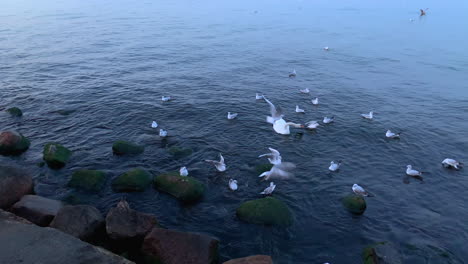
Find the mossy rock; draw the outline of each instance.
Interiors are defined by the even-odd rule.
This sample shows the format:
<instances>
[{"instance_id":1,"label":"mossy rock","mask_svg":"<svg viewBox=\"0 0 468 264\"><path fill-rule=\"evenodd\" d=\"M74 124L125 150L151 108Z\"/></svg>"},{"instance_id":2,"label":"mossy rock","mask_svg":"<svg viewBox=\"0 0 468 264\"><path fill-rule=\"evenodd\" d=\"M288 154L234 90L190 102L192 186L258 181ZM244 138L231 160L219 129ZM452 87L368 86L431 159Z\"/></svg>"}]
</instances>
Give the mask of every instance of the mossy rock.
<instances>
[{"instance_id":1,"label":"mossy rock","mask_svg":"<svg viewBox=\"0 0 468 264\"><path fill-rule=\"evenodd\" d=\"M197 201L201 199L203 195L205 190L205 186L200 182L196 179L191 177L185 176L181 176L176 172L172 172L159 175L154 178L154 187L160 191L170 194L179 200L185 202L193 202Z\"/></svg>"},{"instance_id":2,"label":"mossy rock","mask_svg":"<svg viewBox=\"0 0 468 264\"><path fill-rule=\"evenodd\" d=\"M28 149L30 145L30 141L20 133L15 131L5 131L0 133L0 155L18 155L24 152Z\"/></svg>"},{"instance_id":3,"label":"mossy rock","mask_svg":"<svg viewBox=\"0 0 468 264\"><path fill-rule=\"evenodd\" d=\"M67 116L75 112L77 110L65 109L61 109L63 110L58 110L53 113L56 113L63 116Z\"/></svg>"},{"instance_id":4,"label":"mossy rock","mask_svg":"<svg viewBox=\"0 0 468 264\"><path fill-rule=\"evenodd\" d=\"M17 117L21 117L23 115L22 110L16 107L11 107L13 108L8 108L6 111L12 116Z\"/></svg>"},{"instance_id":5,"label":"mossy rock","mask_svg":"<svg viewBox=\"0 0 468 264\"><path fill-rule=\"evenodd\" d=\"M129 171L121 175L112 181L112 189L117 192L140 192L145 190L147 186L151 183L151 175L146 171L142 169L137 168Z\"/></svg>"},{"instance_id":6,"label":"mossy rock","mask_svg":"<svg viewBox=\"0 0 468 264\"><path fill-rule=\"evenodd\" d=\"M126 141L119 140L114 143L112 147L113 153L117 155L133 155L140 154L144 152L144 147L130 142Z\"/></svg>"},{"instance_id":7,"label":"mossy rock","mask_svg":"<svg viewBox=\"0 0 468 264\"><path fill-rule=\"evenodd\" d=\"M342 201L343 204L351 213L360 215L364 213L366 209L366 203L365 199L361 196L360 196L352 194L343 198Z\"/></svg>"},{"instance_id":8,"label":"mossy rock","mask_svg":"<svg viewBox=\"0 0 468 264\"><path fill-rule=\"evenodd\" d=\"M186 148L175 146L174 146L170 148L169 147L168 152L176 159L178 159L186 157L192 154L193 152L194 151L190 148Z\"/></svg>"},{"instance_id":9,"label":"mossy rock","mask_svg":"<svg viewBox=\"0 0 468 264\"><path fill-rule=\"evenodd\" d=\"M401 256L394 246L388 242L379 242L365 248L362 253L363 263L366 264L402 264Z\"/></svg>"},{"instance_id":10,"label":"mossy rock","mask_svg":"<svg viewBox=\"0 0 468 264\"><path fill-rule=\"evenodd\" d=\"M258 199L245 202L238 207L236 213L239 218L244 221L255 224L272 225L277 225L288 226L292 224L293 220L292 214L289 209L287 205L283 202L273 197L267 197Z\"/></svg>"},{"instance_id":11,"label":"mossy rock","mask_svg":"<svg viewBox=\"0 0 468 264\"><path fill-rule=\"evenodd\" d=\"M270 171L273 166L273 164L267 163L263 164L260 164L255 166L255 170L257 174L260 174L266 171Z\"/></svg>"},{"instance_id":12,"label":"mossy rock","mask_svg":"<svg viewBox=\"0 0 468 264\"><path fill-rule=\"evenodd\" d=\"M43 153L43 159L47 164L50 168L57 169L64 167L65 165L68 161L72 154L72 152L68 149L60 144L56 143L47 143L44 148Z\"/></svg>"},{"instance_id":13,"label":"mossy rock","mask_svg":"<svg viewBox=\"0 0 468 264\"><path fill-rule=\"evenodd\" d=\"M67 185L71 187L88 191L97 192L102 188L105 182L106 178L106 174L103 172L95 170L88 170L84 169L80 170L74 172L71 179Z\"/></svg>"},{"instance_id":14,"label":"mossy rock","mask_svg":"<svg viewBox=\"0 0 468 264\"><path fill-rule=\"evenodd\" d=\"M78 193L74 192L67 195L60 200L64 202L65 203L71 205L90 205L94 203L98 198L96 195L89 195L89 193Z\"/></svg>"}]
</instances>

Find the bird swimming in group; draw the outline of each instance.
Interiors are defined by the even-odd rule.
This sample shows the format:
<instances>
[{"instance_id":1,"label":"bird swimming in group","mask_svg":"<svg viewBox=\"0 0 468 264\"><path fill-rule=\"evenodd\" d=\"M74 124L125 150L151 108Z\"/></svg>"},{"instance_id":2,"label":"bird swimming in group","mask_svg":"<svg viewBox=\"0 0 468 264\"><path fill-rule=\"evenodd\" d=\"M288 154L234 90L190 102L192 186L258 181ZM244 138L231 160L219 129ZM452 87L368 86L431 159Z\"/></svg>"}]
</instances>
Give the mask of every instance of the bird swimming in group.
<instances>
[{"instance_id":1,"label":"bird swimming in group","mask_svg":"<svg viewBox=\"0 0 468 264\"><path fill-rule=\"evenodd\" d=\"M238 189L237 180L231 179L229 181L229 187L232 191L236 191Z\"/></svg>"},{"instance_id":2,"label":"bird swimming in group","mask_svg":"<svg viewBox=\"0 0 468 264\"><path fill-rule=\"evenodd\" d=\"M157 128L158 127L158 123L156 121L152 121L151 127L153 128Z\"/></svg>"},{"instance_id":3,"label":"bird swimming in group","mask_svg":"<svg viewBox=\"0 0 468 264\"><path fill-rule=\"evenodd\" d=\"M259 100L264 99L264 96L258 93L256 93L256 100Z\"/></svg>"},{"instance_id":4,"label":"bird swimming in group","mask_svg":"<svg viewBox=\"0 0 468 264\"><path fill-rule=\"evenodd\" d=\"M271 195L275 189L276 188L276 184L275 186L274 182L270 182L270 185L261 192L260 194L267 195Z\"/></svg>"},{"instance_id":5,"label":"bird swimming in group","mask_svg":"<svg viewBox=\"0 0 468 264\"><path fill-rule=\"evenodd\" d=\"M290 126L292 126L298 128L303 128L304 126L300 124L298 124L291 122L287 122L283 119L283 115L281 110L280 108L276 108L265 96L264 99L269 105L270 107L271 116L267 116L266 120L267 120L268 123L273 124L273 128L276 133L284 135L289 135L290 133Z\"/></svg>"},{"instance_id":6,"label":"bird swimming in group","mask_svg":"<svg viewBox=\"0 0 468 264\"><path fill-rule=\"evenodd\" d=\"M407 165L406 174L409 176L420 176L424 173L413 169L412 166L413 165Z\"/></svg>"},{"instance_id":7,"label":"bird swimming in group","mask_svg":"<svg viewBox=\"0 0 468 264\"><path fill-rule=\"evenodd\" d=\"M289 78L293 78L296 77L297 74L295 69L293 69L293 71L289 74Z\"/></svg>"},{"instance_id":8,"label":"bird swimming in group","mask_svg":"<svg viewBox=\"0 0 468 264\"><path fill-rule=\"evenodd\" d=\"M300 92L301 93L307 94L311 92L310 91L308 88L304 88L306 89L301 89Z\"/></svg>"},{"instance_id":9,"label":"bird swimming in group","mask_svg":"<svg viewBox=\"0 0 468 264\"><path fill-rule=\"evenodd\" d=\"M311 101L313 105L318 105L319 104L319 100L317 96L316 98L312 99Z\"/></svg>"},{"instance_id":10,"label":"bird swimming in group","mask_svg":"<svg viewBox=\"0 0 468 264\"><path fill-rule=\"evenodd\" d=\"M159 136L162 137L167 137L168 133L166 130L162 129L160 129L159 132Z\"/></svg>"},{"instance_id":11,"label":"bird swimming in group","mask_svg":"<svg viewBox=\"0 0 468 264\"><path fill-rule=\"evenodd\" d=\"M188 176L188 174L189 174L187 169L184 165L184 167L181 167L179 171L180 176Z\"/></svg>"},{"instance_id":12,"label":"bird swimming in group","mask_svg":"<svg viewBox=\"0 0 468 264\"><path fill-rule=\"evenodd\" d=\"M318 121L310 121L306 123L305 124L307 129L316 129L319 125Z\"/></svg>"},{"instance_id":13,"label":"bird swimming in group","mask_svg":"<svg viewBox=\"0 0 468 264\"><path fill-rule=\"evenodd\" d=\"M335 118L334 116L330 117L324 117L323 122L324 124L328 124L334 122Z\"/></svg>"},{"instance_id":14,"label":"bird swimming in group","mask_svg":"<svg viewBox=\"0 0 468 264\"><path fill-rule=\"evenodd\" d=\"M167 102L171 100L172 99L171 96L162 96L162 100L163 102Z\"/></svg>"},{"instance_id":15,"label":"bird swimming in group","mask_svg":"<svg viewBox=\"0 0 468 264\"><path fill-rule=\"evenodd\" d=\"M400 138L401 131L400 133L395 133L390 130L387 130L386 135L387 138Z\"/></svg>"},{"instance_id":16,"label":"bird swimming in group","mask_svg":"<svg viewBox=\"0 0 468 264\"><path fill-rule=\"evenodd\" d=\"M361 117L365 119L373 119L373 115L374 113L375 112L371 111L367 114L361 114Z\"/></svg>"},{"instance_id":17,"label":"bird swimming in group","mask_svg":"<svg viewBox=\"0 0 468 264\"><path fill-rule=\"evenodd\" d=\"M463 163L457 161L453 159L447 158L443 160L442 163L445 168L453 168L458 170L459 169L463 167Z\"/></svg>"},{"instance_id":18,"label":"bird swimming in group","mask_svg":"<svg viewBox=\"0 0 468 264\"><path fill-rule=\"evenodd\" d=\"M223 172L226 170L226 166L225 163L224 158L220 152L219 157L220 155L220 161L209 160L205 160L205 162L211 163L215 166L218 171Z\"/></svg>"},{"instance_id":19,"label":"bird swimming in group","mask_svg":"<svg viewBox=\"0 0 468 264\"><path fill-rule=\"evenodd\" d=\"M298 107L300 106L296 105L296 110L295 108L296 113L305 113L305 110Z\"/></svg>"},{"instance_id":20,"label":"bird swimming in group","mask_svg":"<svg viewBox=\"0 0 468 264\"><path fill-rule=\"evenodd\" d=\"M340 161L336 162L332 161L330 163L329 170L332 171L338 171L342 163L341 159Z\"/></svg>"},{"instance_id":21,"label":"bird swimming in group","mask_svg":"<svg viewBox=\"0 0 468 264\"><path fill-rule=\"evenodd\" d=\"M290 162L282 162L278 164L274 164L272 168L268 171L263 172L263 173L258 176L259 178L263 178L263 180L269 180L270 178L283 179L288 179L293 176L291 172L288 171L295 169L293 168L296 168L295 164L294 164Z\"/></svg>"},{"instance_id":22,"label":"bird swimming in group","mask_svg":"<svg viewBox=\"0 0 468 264\"><path fill-rule=\"evenodd\" d=\"M269 147L270 153L263 154L258 156L259 158L262 157L268 157L269 162L274 165L277 164L281 164L282 160L282 158L279 151L275 149Z\"/></svg>"},{"instance_id":23,"label":"bird swimming in group","mask_svg":"<svg viewBox=\"0 0 468 264\"><path fill-rule=\"evenodd\" d=\"M353 192L358 195L363 196L367 196L365 197L369 196L368 192L362 187L357 184L354 184L352 187Z\"/></svg>"},{"instance_id":24,"label":"bird swimming in group","mask_svg":"<svg viewBox=\"0 0 468 264\"><path fill-rule=\"evenodd\" d=\"M227 119L231 120L236 118L238 114L236 113L234 113L228 112L227 117Z\"/></svg>"}]
</instances>

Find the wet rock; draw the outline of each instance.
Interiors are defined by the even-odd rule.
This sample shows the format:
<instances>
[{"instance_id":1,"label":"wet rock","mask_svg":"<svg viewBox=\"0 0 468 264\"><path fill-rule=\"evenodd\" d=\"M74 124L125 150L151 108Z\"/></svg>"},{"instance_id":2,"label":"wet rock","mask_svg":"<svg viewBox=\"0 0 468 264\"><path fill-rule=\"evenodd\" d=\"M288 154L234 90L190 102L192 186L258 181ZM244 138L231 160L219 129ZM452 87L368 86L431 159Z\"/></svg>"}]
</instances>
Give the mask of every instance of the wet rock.
<instances>
[{"instance_id":1,"label":"wet rock","mask_svg":"<svg viewBox=\"0 0 468 264\"><path fill-rule=\"evenodd\" d=\"M57 143L47 143L44 148L43 153L43 159L47 164L50 168L57 169L64 167L66 163L69 159L72 153L70 150L63 146Z\"/></svg>"},{"instance_id":2,"label":"wet rock","mask_svg":"<svg viewBox=\"0 0 468 264\"><path fill-rule=\"evenodd\" d=\"M223 263L224 264L273 264L272 258L270 256L264 255L254 255L256 256L251 256L243 258L234 259Z\"/></svg>"},{"instance_id":3,"label":"wet rock","mask_svg":"<svg viewBox=\"0 0 468 264\"><path fill-rule=\"evenodd\" d=\"M0 222L5 221L9 221L20 222L26 224L32 224L32 223L25 219L21 217L17 216L16 215L6 211L4 211L0 209Z\"/></svg>"},{"instance_id":4,"label":"wet rock","mask_svg":"<svg viewBox=\"0 0 468 264\"><path fill-rule=\"evenodd\" d=\"M133 169L119 176L113 180L112 185L112 189L117 192L125 192L144 191L151 182L151 175L143 169Z\"/></svg>"},{"instance_id":5,"label":"wet rock","mask_svg":"<svg viewBox=\"0 0 468 264\"><path fill-rule=\"evenodd\" d=\"M351 213L360 215L364 213L366 209L366 203L365 199L361 196L360 196L352 194L343 198L342 202L343 204Z\"/></svg>"},{"instance_id":6,"label":"wet rock","mask_svg":"<svg viewBox=\"0 0 468 264\"><path fill-rule=\"evenodd\" d=\"M140 154L144 152L144 147L142 146L137 145L133 143L125 141L117 141L113 144L112 149L114 154L119 155L133 155Z\"/></svg>"},{"instance_id":7,"label":"wet rock","mask_svg":"<svg viewBox=\"0 0 468 264\"><path fill-rule=\"evenodd\" d=\"M95 192L100 191L104 184L106 180L106 174L103 172L95 170L78 170L73 173L71 179L68 184L69 187L71 187L88 191Z\"/></svg>"},{"instance_id":8,"label":"wet rock","mask_svg":"<svg viewBox=\"0 0 468 264\"><path fill-rule=\"evenodd\" d=\"M73 236L85 241L88 241L95 237L99 230L104 227L104 219L100 212L94 207L87 205L78 205L74 206L68 205L61 208L58 212L53 221L51 222L50 227L58 229Z\"/></svg>"},{"instance_id":9,"label":"wet rock","mask_svg":"<svg viewBox=\"0 0 468 264\"><path fill-rule=\"evenodd\" d=\"M16 107L11 107L13 108L8 108L6 111L12 116L17 117L21 117L23 114L21 110L22 109L20 109Z\"/></svg>"},{"instance_id":10,"label":"wet rock","mask_svg":"<svg viewBox=\"0 0 468 264\"><path fill-rule=\"evenodd\" d=\"M30 145L30 141L25 137L21 134L15 131L4 131L0 133L0 155L18 155L24 152L28 149Z\"/></svg>"},{"instance_id":11,"label":"wet rock","mask_svg":"<svg viewBox=\"0 0 468 264\"><path fill-rule=\"evenodd\" d=\"M158 228L154 228L145 238L142 247L143 252L158 259L161 263L168 264L212 264L217 263L219 241L216 239L206 235L164 229Z\"/></svg>"},{"instance_id":12,"label":"wet rock","mask_svg":"<svg viewBox=\"0 0 468 264\"><path fill-rule=\"evenodd\" d=\"M402 264L401 256L395 247L389 242L380 242L363 249L363 260L364 264Z\"/></svg>"},{"instance_id":13,"label":"wet rock","mask_svg":"<svg viewBox=\"0 0 468 264\"><path fill-rule=\"evenodd\" d=\"M91 194L87 192L72 192L60 199L66 204L71 205L89 205L91 204L99 198L97 195Z\"/></svg>"},{"instance_id":14,"label":"wet rock","mask_svg":"<svg viewBox=\"0 0 468 264\"><path fill-rule=\"evenodd\" d=\"M55 111L52 113L56 113L63 116L67 116L75 112L77 110L67 109L62 109L60 110Z\"/></svg>"},{"instance_id":15,"label":"wet rock","mask_svg":"<svg viewBox=\"0 0 468 264\"><path fill-rule=\"evenodd\" d=\"M266 197L263 198L245 202L239 206L236 212L238 217L242 220L251 223L255 224L272 225L279 225L288 226L292 224L293 218L291 213L287 205L283 202L273 197Z\"/></svg>"},{"instance_id":16,"label":"wet rock","mask_svg":"<svg viewBox=\"0 0 468 264\"><path fill-rule=\"evenodd\" d=\"M62 203L59 201L50 199L35 195L26 195L21 198L21 200L14 204L11 210L15 214L28 220L37 225L42 226L48 226L62 207Z\"/></svg>"},{"instance_id":17,"label":"wet rock","mask_svg":"<svg viewBox=\"0 0 468 264\"><path fill-rule=\"evenodd\" d=\"M266 171L270 171L273 166L273 164L267 163L263 164L260 164L255 166L255 170L257 174L260 174Z\"/></svg>"},{"instance_id":18,"label":"wet rock","mask_svg":"<svg viewBox=\"0 0 468 264\"><path fill-rule=\"evenodd\" d=\"M32 178L29 174L24 171L14 167L4 166L0 165L0 209L6 209L10 207L21 199L21 197L27 194L31 194L33 191L33 182Z\"/></svg>"},{"instance_id":19,"label":"wet rock","mask_svg":"<svg viewBox=\"0 0 468 264\"><path fill-rule=\"evenodd\" d=\"M168 152L176 159L180 159L188 156L192 154L193 152L194 151L190 148L184 148L182 147L174 146L170 148L169 147Z\"/></svg>"},{"instance_id":20,"label":"wet rock","mask_svg":"<svg viewBox=\"0 0 468 264\"><path fill-rule=\"evenodd\" d=\"M194 178L186 176L180 176L177 172L172 172L159 175L154 178L154 187L160 191L170 194L179 200L185 202L194 202L199 200L202 198L205 188L203 184Z\"/></svg>"},{"instance_id":21,"label":"wet rock","mask_svg":"<svg viewBox=\"0 0 468 264\"><path fill-rule=\"evenodd\" d=\"M106 217L106 231L110 238L116 240L131 240L136 241L141 240L150 232L153 227L158 226L158 222L155 216L139 212L130 208L128 203L123 200L118 203L116 207L110 210Z\"/></svg>"}]
</instances>

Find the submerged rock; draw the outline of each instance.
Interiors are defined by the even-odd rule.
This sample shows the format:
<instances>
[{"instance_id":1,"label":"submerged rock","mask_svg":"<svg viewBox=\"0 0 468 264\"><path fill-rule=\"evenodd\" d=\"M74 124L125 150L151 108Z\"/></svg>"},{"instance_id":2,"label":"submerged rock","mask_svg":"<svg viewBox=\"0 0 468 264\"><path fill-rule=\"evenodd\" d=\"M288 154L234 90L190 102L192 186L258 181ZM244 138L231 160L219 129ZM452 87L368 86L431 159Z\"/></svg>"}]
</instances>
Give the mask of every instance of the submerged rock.
<instances>
[{"instance_id":1,"label":"submerged rock","mask_svg":"<svg viewBox=\"0 0 468 264\"><path fill-rule=\"evenodd\" d=\"M28 149L30 145L30 141L25 137L21 134L15 131L4 131L0 133L0 155L18 155L24 152Z\"/></svg>"},{"instance_id":2,"label":"submerged rock","mask_svg":"<svg viewBox=\"0 0 468 264\"><path fill-rule=\"evenodd\" d=\"M73 236L85 241L88 241L95 237L99 230L104 227L104 219L100 212L94 207L87 205L80 205L74 206L68 205L61 208L50 225L52 227L60 230Z\"/></svg>"},{"instance_id":3,"label":"submerged rock","mask_svg":"<svg viewBox=\"0 0 468 264\"><path fill-rule=\"evenodd\" d=\"M67 185L71 187L88 191L97 192L102 188L106 180L106 174L103 172L95 170L78 170L73 173L71 179Z\"/></svg>"},{"instance_id":4,"label":"submerged rock","mask_svg":"<svg viewBox=\"0 0 468 264\"><path fill-rule=\"evenodd\" d=\"M196 179L191 177L177 175L179 174L175 172L158 175L154 179L154 184L156 189L163 192L167 193L184 202L193 202L197 201L202 198L205 188L203 184Z\"/></svg>"},{"instance_id":5,"label":"submerged rock","mask_svg":"<svg viewBox=\"0 0 468 264\"><path fill-rule=\"evenodd\" d=\"M20 109L16 107L11 107L13 108L8 108L6 111L12 116L17 117L21 117L23 114L21 110L22 109Z\"/></svg>"},{"instance_id":6,"label":"submerged rock","mask_svg":"<svg viewBox=\"0 0 468 264\"><path fill-rule=\"evenodd\" d=\"M273 264L272 258L270 256L264 255L256 255L252 256L241 258L230 260L223 263L224 264Z\"/></svg>"},{"instance_id":7,"label":"submerged rock","mask_svg":"<svg viewBox=\"0 0 468 264\"><path fill-rule=\"evenodd\" d=\"M29 194L33 192L33 182L32 178L29 174L24 171L17 168L6 166L0 165L0 209L7 209L20 200L23 195Z\"/></svg>"},{"instance_id":8,"label":"submerged rock","mask_svg":"<svg viewBox=\"0 0 468 264\"><path fill-rule=\"evenodd\" d=\"M236 213L239 218L244 221L255 224L274 225L279 225L288 226L292 224L293 220L292 214L289 209L287 205L283 202L273 197L267 197L258 199L245 202L238 207Z\"/></svg>"},{"instance_id":9,"label":"submerged rock","mask_svg":"<svg viewBox=\"0 0 468 264\"><path fill-rule=\"evenodd\" d=\"M192 154L193 152L194 151L190 148L186 148L175 146L174 146L170 148L169 147L168 152L176 159L178 159L186 157Z\"/></svg>"},{"instance_id":10,"label":"submerged rock","mask_svg":"<svg viewBox=\"0 0 468 264\"><path fill-rule=\"evenodd\" d=\"M140 154L144 152L144 147L127 141L117 141L113 144L112 149L114 154L119 155L133 155Z\"/></svg>"},{"instance_id":11,"label":"submerged rock","mask_svg":"<svg viewBox=\"0 0 468 264\"><path fill-rule=\"evenodd\" d=\"M401 256L395 247L389 242L379 242L364 249L362 255L364 264L402 264Z\"/></svg>"},{"instance_id":12,"label":"submerged rock","mask_svg":"<svg viewBox=\"0 0 468 264\"><path fill-rule=\"evenodd\" d=\"M360 196L352 194L343 198L342 202L343 204L351 213L360 215L364 213L366 209L366 203L365 199L361 196Z\"/></svg>"},{"instance_id":13,"label":"submerged rock","mask_svg":"<svg viewBox=\"0 0 468 264\"><path fill-rule=\"evenodd\" d=\"M143 252L158 259L160 263L169 264L213 264L217 263L218 253L218 247L219 241L216 239L206 235L193 233L183 232L158 228L154 228L145 238L142 247Z\"/></svg>"},{"instance_id":14,"label":"submerged rock","mask_svg":"<svg viewBox=\"0 0 468 264\"><path fill-rule=\"evenodd\" d=\"M255 170L257 174L260 174L266 171L270 171L273 166L273 164L267 163L263 164L260 164L255 166Z\"/></svg>"},{"instance_id":15,"label":"submerged rock","mask_svg":"<svg viewBox=\"0 0 468 264\"><path fill-rule=\"evenodd\" d=\"M35 195L26 195L21 198L21 200L14 204L11 211L19 216L24 218L40 226L48 226L62 207L62 203L59 201L50 199Z\"/></svg>"},{"instance_id":16,"label":"submerged rock","mask_svg":"<svg viewBox=\"0 0 468 264\"><path fill-rule=\"evenodd\" d=\"M151 176L149 173L142 169L137 168L129 171L119 176L113 180L112 185L112 189L117 192L127 192L140 191L144 191L151 182Z\"/></svg>"},{"instance_id":17,"label":"submerged rock","mask_svg":"<svg viewBox=\"0 0 468 264\"><path fill-rule=\"evenodd\" d=\"M72 153L70 150L60 144L56 143L48 143L44 146L43 155L43 159L51 169L58 169L64 167L65 165L68 161Z\"/></svg>"}]
</instances>

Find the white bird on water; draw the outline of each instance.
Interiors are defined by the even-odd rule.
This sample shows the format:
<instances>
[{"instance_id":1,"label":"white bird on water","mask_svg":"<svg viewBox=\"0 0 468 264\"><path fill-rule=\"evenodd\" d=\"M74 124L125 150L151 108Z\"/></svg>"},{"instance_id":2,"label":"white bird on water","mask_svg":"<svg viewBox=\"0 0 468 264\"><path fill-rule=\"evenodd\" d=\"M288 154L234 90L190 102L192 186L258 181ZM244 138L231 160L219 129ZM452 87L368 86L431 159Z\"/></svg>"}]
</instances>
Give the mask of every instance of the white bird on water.
<instances>
[{"instance_id":1,"label":"white bird on water","mask_svg":"<svg viewBox=\"0 0 468 264\"><path fill-rule=\"evenodd\" d=\"M258 93L256 93L256 100L259 100L264 99L263 95L262 95Z\"/></svg>"},{"instance_id":2,"label":"white bird on water","mask_svg":"<svg viewBox=\"0 0 468 264\"><path fill-rule=\"evenodd\" d=\"M311 92L310 91L308 88L304 88L306 89L301 89L300 92L301 93L307 94Z\"/></svg>"},{"instance_id":3,"label":"white bird on water","mask_svg":"<svg viewBox=\"0 0 468 264\"><path fill-rule=\"evenodd\" d=\"M331 171L335 171L339 170L340 167L342 163L342 161L338 161L338 162L331 161L330 163L329 170Z\"/></svg>"},{"instance_id":4,"label":"white bird on water","mask_svg":"<svg viewBox=\"0 0 468 264\"><path fill-rule=\"evenodd\" d=\"M463 163L460 162L453 159L447 158L443 160L442 163L445 168L454 168L458 170L459 169L463 167Z\"/></svg>"},{"instance_id":5,"label":"white bird on water","mask_svg":"<svg viewBox=\"0 0 468 264\"><path fill-rule=\"evenodd\" d=\"M334 122L335 118L334 116L330 117L324 117L323 122L324 124L328 124Z\"/></svg>"},{"instance_id":6,"label":"white bird on water","mask_svg":"<svg viewBox=\"0 0 468 264\"><path fill-rule=\"evenodd\" d=\"M226 170L226 166L224 160L224 158L220 152L219 157L220 155L220 161L208 160L204 160L207 162L211 163L215 166L218 171L223 172Z\"/></svg>"},{"instance_id":7,"label":"white bird on water","mask_svg":"<svg viewBox=\"0 0 468 264\"><path fill-rule=\"evenodd\" d=\"M305 110L298 107L300 106L296 105L296 110L295 108L296 113L305 113Z\"/></svg>"},{"instance_id":8,"label":"white bird on water","mask_svg":"<svg viewBox=\"0 0 468 264\"><path fill-rule=\"evenodd\" d=\"M238 189L237 180L231 179L229 181L229 187L232 191L236 191Z\"/></svg>"},{"instance_id":9,"label":"white bird on water","mask_svg":"<svg viewBox=\"0 0 468 264\"><path fill-rule=\"evenodd\" d=\"M227 119L231 120L236 118L238 115L239 114L235 113L228 112L227 117Z\"/></svg>"},{"instance_id":10,"label":"white bird on water","mask_svg":"<svg viewBox=\"0 0 468 264\"><path fill-rule=\"evenodd\" d=\"M271 124L273 124L273 128L277 134L288 135L290 134L290 126L292 126L298 128L303 128L303 125L298 124L291 122L287 122L283 119L283 115L282 114L281 109L277 108L265 97L264 96L264 100L269 104L270 108L271 116L267 116L267 122Z\"/></svg>"},{"instance_id":11,"label":"white bird on water","mask_svg":"<svg viewBox=\"0 0 468 264\"><path fill-rule=\"evenodd\" d=\"M152 121L151 127L153 128L157 128L158 127L158 123L156 121Z\"/></svg>"},{"instance_id":12,"label":"white bird on water","mask_svg":"<svg viewBox=\"0 0 468 264\"><path fill-rule=\"evenodd\" d=\"M168 133L166 130L162 129L160 129L159 132L159 136L162 137L167 137Z\"/></svg>"},{"instance_id":13,"label":"white bird on water","mask_svg":"<svg viewBox=\"0 0 468 264\"><path fill-rule=\"evenodd\" d=\"M267 195L271 195L275 189L276 188L276 184L275 186L274 182L270 182L270 185L261 192L260 194Z\"/></svg>"},{"instance_id":14,"label":"white bird on water","mask_svg":"<svg viewBox=\"0 0 468 264\"><path fill-rule=\"evenodd\" d=\"M401 131L400 133L395 133L390 130L387 130L386 135L387 138L400 138Z\"/></svg>"},{"instance_id":15,"label":"white bird on water","mask_svg":"<svg viewBox=\"0 0 468 264\"><path fill-rule=\"evenodd\" d=\"M316 129L319 125L318 121L310 121L306 123L305 124L307 129Z\"/></svg>"},{"instance_id":16,"label":"white bird on water","mask_svg":"<svg viewBox=\"0 0 468 264\"><path fill-rule=\"evenodd\" d=\"M422 174L422 172L415 170L412 168L412 165L407 165L406 174L409 176L421 176Z\"/></svg>"},{"instance_id":17,"label":"white bird on water","mask_svg":"<svg viewBox=\"0 0 468 264\"><path fill-rule=\"evenodd\" d=\"M172 99L171 96L162 96L162 100L163 102L167 102L171 100Z\"/></svg>"},{"instance_id":18,"label":"white bird on water","mask_svg":"<svg viewBox=\"0 0 468 264\"><path fill-rule=\"evenodd\" d=\"M357 184L354 184L352 187L353 192L358 195L363 196L369 196L368 192L362 187Z\"/></svg>"},{"instance_id":19,"label":"white bird on water","mask_svg":"<svg viewBox=\"0 0 468 264\"><path fill-rule=\"evenodd\" d=\"M274 165L277 164L281 164L282 160L282 158L279 151L275 149L269 147L270 153L263 154L258 156L259 158L262 157L268 157L269 162Z\"/></svg>"},{"instance_id":20,"label":"white bird on water","mask_svg":"<svg viewBox=\"0 0 468 264\"><path fill-rule=\"evenodd\" d=\"M327 46L325 47L324 48L325 51L329 51L329 47Z\"/></svg>"},{"instance_id":21,"label":"white bird on water","mask_svg":"<svg viewBox=\"0 0 468 264\"><path fill-rule=\"evenodd\" d=\"M311 100L312 104L314 105L318 105L319 104L319 100L317 96L316 98Z\"/></svg>"},{"instance_id":22,"label":"white bird on water","mask_svg":"<svg viewBox=\"0 0 468 264\"><path fill-rule=\"evenodd\" d=\"M296 77L297 74L295 69L293 69L293 70L289 75L290 78L292 78Z\"/></svg>"},{"instance_id":23,"label":"white bird on water","mask_svg":"<svg viewBox=\"0 0 468 264\"><path fill-rule=\"evenodd\" d=\"M289 172L289 170L293 170L296 167L294 163L288 162L282 162L279 164L274 164L272 168L268 171L266 171L259 175L259 179L260 178L264 177L263 180L269 180L270 178L285 179L292 177L292 173Z\"/></svg>"},{"instance_id":24,"label":"white bird on water","mask_svg":"<svg viewBox=\"0 0 468 264\"><path fill-rule=\"evenodd\" d=\"M361 117L365 119L373 119L373 116L374 112L372 111L370 112L368 113L370 114L361 114Z\"/></svg>"},{"instance_id":25,"label":"white bird on water","mask_svg":"<svg viewBox=\"0 0 468 264\"><path fill-rule=\"evenodd\" d=\"M188 174L189 174L187 169L184 165L184 167L181 167L179 171L180 176L188 176Z\"/></svg>"}]
</instances>

